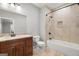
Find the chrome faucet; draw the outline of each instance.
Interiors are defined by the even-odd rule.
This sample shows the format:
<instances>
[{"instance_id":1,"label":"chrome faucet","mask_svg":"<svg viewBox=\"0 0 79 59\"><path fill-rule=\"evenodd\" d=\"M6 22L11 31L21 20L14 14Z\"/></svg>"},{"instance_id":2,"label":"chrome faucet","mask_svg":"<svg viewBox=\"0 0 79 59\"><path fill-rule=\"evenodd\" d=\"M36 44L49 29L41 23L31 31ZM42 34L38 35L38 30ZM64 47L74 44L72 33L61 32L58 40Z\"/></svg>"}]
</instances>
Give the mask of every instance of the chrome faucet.
<instances>
[{"instance_id":1,"label":"chrome faucet","mask_svg":"<svg viewBox=\"0 0 79 59\"><path fill-rule=\"evenodd\" d=\"M11 30L10 35L12 37L16 36L14 32L14 31Z\"/></svg>"}]
</instances>

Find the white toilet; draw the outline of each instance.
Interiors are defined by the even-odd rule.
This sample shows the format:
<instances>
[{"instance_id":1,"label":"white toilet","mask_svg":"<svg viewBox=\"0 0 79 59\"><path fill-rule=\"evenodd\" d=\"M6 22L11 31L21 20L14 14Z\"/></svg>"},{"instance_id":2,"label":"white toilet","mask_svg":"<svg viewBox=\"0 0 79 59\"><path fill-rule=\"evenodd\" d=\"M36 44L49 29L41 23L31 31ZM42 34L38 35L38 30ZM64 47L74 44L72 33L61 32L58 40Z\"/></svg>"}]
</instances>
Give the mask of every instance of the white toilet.
<instances>
[{"instance_id":1,"label":"white toilet","mask_svg":"<svg viewBox=\"0 0 79 59\"><path fill-rule=\"evenodd\" d=\"M37 43L36 44L35 46L41 48L45 47L45 42L40 40L40 36L33 36L33 41Z\"/></svg>"}]
</instances>

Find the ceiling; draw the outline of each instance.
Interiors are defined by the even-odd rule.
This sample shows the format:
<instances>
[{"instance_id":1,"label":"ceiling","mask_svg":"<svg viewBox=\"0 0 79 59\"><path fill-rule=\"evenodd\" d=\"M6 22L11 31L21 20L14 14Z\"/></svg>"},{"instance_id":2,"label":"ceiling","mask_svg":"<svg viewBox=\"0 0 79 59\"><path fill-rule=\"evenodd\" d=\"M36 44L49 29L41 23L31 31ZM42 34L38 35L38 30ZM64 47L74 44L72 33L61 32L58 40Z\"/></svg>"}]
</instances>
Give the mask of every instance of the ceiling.
<instances>
[{"instance_id":1,"label":"ceiling","mask_svg":"<svg viewBox=\"0 0 79 59\"><path fill-rule=\"evenodd\" d=\"M38 6L36 7L41 8L45 6L51 9L55 9L63 6L68 4L70 3L33 3L33 5Z\"/></svg>"}]
</instances>

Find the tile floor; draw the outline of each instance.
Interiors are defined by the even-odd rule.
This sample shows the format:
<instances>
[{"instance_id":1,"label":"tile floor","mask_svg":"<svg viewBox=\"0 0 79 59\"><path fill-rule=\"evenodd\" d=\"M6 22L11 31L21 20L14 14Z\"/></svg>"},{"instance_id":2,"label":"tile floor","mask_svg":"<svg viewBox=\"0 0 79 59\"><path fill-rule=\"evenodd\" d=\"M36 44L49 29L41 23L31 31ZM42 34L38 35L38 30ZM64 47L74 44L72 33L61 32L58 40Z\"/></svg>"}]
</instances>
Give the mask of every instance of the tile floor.
<instances>
[{"instance_id":1,"label":"tile floor","mask_svg":"<svg viewBox=\"0 0 79 59\"><path fill-rule=\"evenodd\" d=\"M61 52L57 51L53 49L47 48L43 49L39 49L41 50L37 49L34 49L33 51L33 55L36 56L63 56L65 55Z\"/></svg>"}]
</instances>

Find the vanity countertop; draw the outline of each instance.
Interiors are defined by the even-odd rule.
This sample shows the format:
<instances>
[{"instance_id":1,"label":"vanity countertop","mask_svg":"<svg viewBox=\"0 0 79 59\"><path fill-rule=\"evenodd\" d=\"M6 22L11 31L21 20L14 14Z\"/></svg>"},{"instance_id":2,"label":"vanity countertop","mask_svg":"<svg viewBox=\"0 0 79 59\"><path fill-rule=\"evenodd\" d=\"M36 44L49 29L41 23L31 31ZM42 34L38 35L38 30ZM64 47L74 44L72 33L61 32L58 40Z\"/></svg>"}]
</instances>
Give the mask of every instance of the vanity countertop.
<instances>
[{"instance_id":1,"label":"vanity countertop","mask_svg":"<svg viewBox=\"0 0 79 59\"><path fill-rule=\"evenodd\" d=\"M23 38L28 37L32 37L32 35L17 35L13 37L9 36L0 37L0 42L11 40Z\"/></svg>"}]
</instances>

